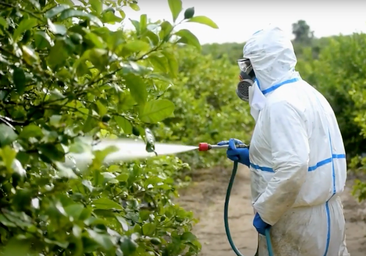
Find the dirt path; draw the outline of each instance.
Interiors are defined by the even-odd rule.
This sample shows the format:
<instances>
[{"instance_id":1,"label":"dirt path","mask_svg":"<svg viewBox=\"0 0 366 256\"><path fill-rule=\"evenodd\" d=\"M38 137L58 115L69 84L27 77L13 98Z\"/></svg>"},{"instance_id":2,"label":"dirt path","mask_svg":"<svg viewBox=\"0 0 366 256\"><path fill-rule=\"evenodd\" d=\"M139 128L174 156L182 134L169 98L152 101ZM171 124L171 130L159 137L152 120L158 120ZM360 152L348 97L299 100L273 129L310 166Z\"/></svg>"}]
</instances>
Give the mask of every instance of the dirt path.
<instances>
[{"instance_id":1,"label":"dirt path","mask_svg":"<svg viewBox=\"0 0 366 256\"><path fill-rule=\"evenodd\" d=\"M193 185L180 191L180 197L177 202L186 209L193 211L195 216L201 220L195 227L194 231L202 243L202 251L200 255L205 256L235 256L235 252L232 252L225 233L223 218L223 210L226 191L230 176L230 171L218 168L208 171L200 171L195 174L193 178ZM229 220L231 233L236 245L244 255L250 256L255 254L257 243L257 237L256 232L252 225L253 212L250 201L250 190L249 173L247 169L242 167L238 172L231 196L229 210ZM349 185L342 196L347 224L347 244L351 256L364 256L366 249L366 204L360 205L350 194L350 189L352 181L349 181Z\"/></svg>"}]
</instances>

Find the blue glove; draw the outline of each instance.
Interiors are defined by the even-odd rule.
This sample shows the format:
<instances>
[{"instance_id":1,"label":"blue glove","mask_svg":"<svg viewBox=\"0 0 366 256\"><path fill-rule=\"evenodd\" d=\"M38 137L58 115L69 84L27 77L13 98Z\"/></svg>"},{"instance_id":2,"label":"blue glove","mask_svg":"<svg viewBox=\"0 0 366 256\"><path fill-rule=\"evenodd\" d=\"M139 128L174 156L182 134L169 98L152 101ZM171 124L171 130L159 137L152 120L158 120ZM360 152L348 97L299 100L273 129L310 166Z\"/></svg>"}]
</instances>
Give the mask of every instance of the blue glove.
<instances>
[{"instance_id":1,"label":"blue glove","mask_svg":"<svg viewBox=\"0 0 366 256\"><path fill-rule=\"evenodd\" d=\"M236 145L240 144L244 144L244 143L237 139L230 139L229 142L225 141L219 142L218 145L222 145L229 144L227 151L227 156L230 160L235 161L237 161L247 166L248 167L250 166L249 153L249 149L247 148L236 148L235 144Z\"/></svg>"},{"instance_id":2,"label":"blue glove","mask_svg":"<svg viewBox=\"0 0 366 256\"><path fill-rule=\"evenodd\" d=\"M256 228L257 232L263 235L265 235L265 230L271 227L272 226L268 224L263 221L258 213L256 213L256 214L253 221L253 226Z\"/></svg>"}]
</instances>

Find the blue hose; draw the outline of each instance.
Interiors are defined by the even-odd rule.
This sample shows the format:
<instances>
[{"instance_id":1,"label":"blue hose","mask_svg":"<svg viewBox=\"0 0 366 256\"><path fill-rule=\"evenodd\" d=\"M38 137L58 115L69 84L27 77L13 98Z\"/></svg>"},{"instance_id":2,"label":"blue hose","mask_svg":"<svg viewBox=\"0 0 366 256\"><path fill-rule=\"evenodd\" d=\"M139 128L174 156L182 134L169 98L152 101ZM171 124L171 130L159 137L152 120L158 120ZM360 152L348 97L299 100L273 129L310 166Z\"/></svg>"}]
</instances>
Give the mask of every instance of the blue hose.
<instances>
[{"instance_id":1,"label":"blue hose","mask_svg":"<svg viewBox=\"0 0 366 256\"><path fill-rule=\"evenodd\" d=\"M224 213L224 221L225 229L227 236L229 242L233 251L234 251L237 256L243 256L235 245L232 239L229 226L228 219L228 211L231 192L237 171L238 166L238 162L236 161L235 160L230 180L228 186L225 200ZM265 229L265 235L267 244L268 252L269 256L273 256L272 243L271 245L270 233L269 229Z\"/></svg>"}]
</instances>

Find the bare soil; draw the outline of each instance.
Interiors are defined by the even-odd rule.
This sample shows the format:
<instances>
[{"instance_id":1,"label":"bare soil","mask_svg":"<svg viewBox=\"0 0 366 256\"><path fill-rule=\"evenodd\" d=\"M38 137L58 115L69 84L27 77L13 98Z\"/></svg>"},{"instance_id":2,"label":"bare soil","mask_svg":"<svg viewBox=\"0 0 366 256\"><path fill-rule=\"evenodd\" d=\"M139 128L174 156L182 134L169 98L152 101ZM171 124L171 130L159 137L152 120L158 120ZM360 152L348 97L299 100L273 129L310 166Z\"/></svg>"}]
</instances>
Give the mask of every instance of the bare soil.
<instances>
[{"instance_id":1,"label":"bare soil","mask_svg":"<svg viewBox=\"0 0 366 256\"><path fill-rule=\"evenodd\" d=\"M202 244L201 256L235 256L228 242L225 231L223 217L224 202L228 183L232 171L221 168L215 168L210 170L204 170L196 171L193 177L193 184L185 188L180 190L180 196L176 202L187 210L191 210L200 221L194 228L194 233L198 237ZM232 238L243 255L250 256L255 254L257 246L257 234L252 224L253 214L253 210L251 206L250 189L250 174L246 167L241 166L237 173L231 196L229 208L229 221ZM347 246L351 256L366 256L366 203L359 204L350 193L353 182L350 178L347 183L347 187L342 196L345 216L347 224Z\"/></svg>"}]
</instances>

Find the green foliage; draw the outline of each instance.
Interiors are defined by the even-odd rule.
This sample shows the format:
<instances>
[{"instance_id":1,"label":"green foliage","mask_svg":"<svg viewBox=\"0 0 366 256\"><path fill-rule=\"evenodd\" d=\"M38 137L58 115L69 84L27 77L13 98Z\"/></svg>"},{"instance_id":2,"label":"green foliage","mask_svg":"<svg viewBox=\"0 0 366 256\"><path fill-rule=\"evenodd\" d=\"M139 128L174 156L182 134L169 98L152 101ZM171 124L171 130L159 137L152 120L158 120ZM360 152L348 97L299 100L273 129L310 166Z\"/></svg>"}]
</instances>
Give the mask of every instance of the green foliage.
<instances>
[{"instance_id":1,"label":"green foliage","mask_svg":"<svg viewBox=\"0 0 366 256\"><path fill-rule=\"evenodd\" d=\"M351 36L341 36L330 39L329 44L325 47L321 51L318 59L312 59L309 52L305 60L306 64L300 62L300 69L302 76L313 84L329 101L337 117L342 133L347 153L351 157L366 151L366 140L361 135L362 126L364 122L355 118L360 115L359 111L363 112L364 106L362 95L365 88L365 77L364 79L365 69L364 60L366 57L365 52L362 50L366 43L366 36L363 34L355 34Z\"/></svg>"},{"instance_id":2,"label":"green foliage","mask_svg":"<svg viewBox=\"0 0 366 256\"><path fill-rule=\"evenodd\" d=\"M228 58L231 64L237 65L237 60L243 57L243 47L246 43L225 43L221 44L215 43L211 43L213 44L206 44L202 46L202 54L206 55L210 55L215 59Z\"/></svg>"},{"instance_id":3,"label":"green foliage","mask_svg":"<svg viewBox=\"0 0 366 256\"><path fill-rule=\"evenodd\" d=\"M249 104L240 100L235 93L238 77L239 70L237 66L232 64L227 58L215 59L209 55L203 56L199 56L198 50L191 48L183 48L178 52L180 61L179 74L170 90L167 93L167 97L176 99L174 117L170 117L166 119L154 129L158 141L166 140L166 142L174 141L190 145L198 145L199 142L207 142L212 144L235 137L244 141L248 142L251 136L251 132L254 126L254 121L249 112ZM188 154L182 155L182 159L187 159L194 167L208 167L225 163L226 155L224 151L217 150L202 153L196 152L191 152ZM226 162L231 165L230 161Z\"/></svg>"},{"instance_id":4,"label":"green foliage","mask_svg":"<svg viewBox=\"0 0 366 256\"><path fill-rule=\"evenodd\" d=\"M365 153L360 154L360 155L355 157L351 160L349 165L351 169L351 173L353 174L355 178L355 182L353 187L352 194L357 198L359 202L366 200L366 183L364 177L365 179L366 171L366 158ZM365 131L363 128L363 132Z\"/></svg>"},{"instance_id":5,"label":"green foliage","mask_svg":"<svg viewBox=\"0 0 366 256\"><path fill-rule=\"evenodd\" d=\"M139 20L131 20L136 30L127 32L121 28L110 30L106 25L117 24L126 19L124 8L140 9L134 0L102 0L80 1L79 6L68 0L32 1L10 0L0 2L0 116L0 206L0 250L6 255L15 255L28 252L41 255L196 255L200 249L200 244L191 232L194 221L192 214L174 204L171 199L176 193L179 174L187 169L187 165L175 157L160 157L142 161L104 166L102 160L116 149L112 147L101 151L95 151L92 163L85 169L72 168L64 164L68 153L83 153L85 146L77 137L140 137L146 139L146 151L154 151L154 135L146 128L175 115L174 103L167 98L172 80L179 76L177 45L188 44L200 46L188 30L179 30L179 24L186 22L197 22L191 9L183 20L173 24L167 21L148 22L147 15L141 15ZM180 0L169 1L174 21L182 10ZM199 17L199 21L212 26L210 19Z\"/></svg>"}]
</instances>

